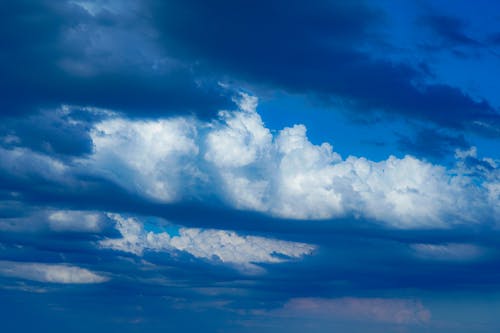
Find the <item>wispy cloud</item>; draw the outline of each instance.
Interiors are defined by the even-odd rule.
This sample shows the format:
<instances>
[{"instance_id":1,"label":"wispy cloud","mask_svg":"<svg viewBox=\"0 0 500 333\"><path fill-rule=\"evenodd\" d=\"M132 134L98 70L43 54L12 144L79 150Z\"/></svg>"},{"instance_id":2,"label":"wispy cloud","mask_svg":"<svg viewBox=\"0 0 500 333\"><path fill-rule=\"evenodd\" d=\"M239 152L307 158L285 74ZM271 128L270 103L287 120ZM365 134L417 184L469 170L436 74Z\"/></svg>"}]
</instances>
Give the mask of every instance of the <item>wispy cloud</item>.
<instances>
[{"instance_id":1,"label":"wispy cloud","mask_svg":"<svg viewBox=\"0 0 500 333\"><path fill-rule=\"evenodd\" d=\"M275 311L274 314L285 316L316 317L328 318L333 320L340 319L355 321L368 321L389 323L396 324L424 324L430 321L431 317L431 313L420 301L412 299L378 298L343 297L330 299L326 298L300 298L292 299L285 304L281 309Z\"/></svg>"},{"instance_id":2,"label":"wispy cloud","mask_svg":"<svg viewBox=\"0 0 500 333\"><path fill-rule=\"evenodd\" d=\"M89 284L102 283L108 281L110 278L91 271L87 269L75 266L63 264L52 264L28 262L0 261L0 275L47 283L74 284Z\"/></svg>"}]
</instances>

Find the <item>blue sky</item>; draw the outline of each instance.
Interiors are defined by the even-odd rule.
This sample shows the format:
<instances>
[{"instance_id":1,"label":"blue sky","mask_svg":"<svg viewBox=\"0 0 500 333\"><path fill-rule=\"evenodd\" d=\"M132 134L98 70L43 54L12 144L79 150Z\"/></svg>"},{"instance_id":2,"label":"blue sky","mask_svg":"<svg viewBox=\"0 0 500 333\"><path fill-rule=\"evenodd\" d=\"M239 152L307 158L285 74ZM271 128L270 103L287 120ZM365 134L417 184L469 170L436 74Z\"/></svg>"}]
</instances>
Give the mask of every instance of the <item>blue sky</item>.
<instances>
[{"instance_id":1,"label":"blue sky","mask_svg":"<svg viewBox=\"0 0 500 333\"><path fill-rule=\"evenodd\" d=\"M0 3L0 324L4 332L178 332L498 332L500 308L500 99L497 92L500 74L500 6L488 1L262 1L130 0L77 1L24 0Z\"/></svg>"}]
</instances>

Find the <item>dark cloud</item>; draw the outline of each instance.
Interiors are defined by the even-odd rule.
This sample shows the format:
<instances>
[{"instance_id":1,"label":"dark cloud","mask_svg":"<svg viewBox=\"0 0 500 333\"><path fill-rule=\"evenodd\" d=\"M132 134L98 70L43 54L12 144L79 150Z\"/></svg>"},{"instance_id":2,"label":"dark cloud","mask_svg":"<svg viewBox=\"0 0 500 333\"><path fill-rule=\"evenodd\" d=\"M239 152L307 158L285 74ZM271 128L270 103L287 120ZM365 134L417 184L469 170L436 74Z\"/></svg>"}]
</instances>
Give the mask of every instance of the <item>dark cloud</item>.
<instances>
[{"instance_id":1,"label":"dark cloud","mask_svg":"<svg viewBox=\"0 0 500 333\"><path fill-rule=\"evenodd\" d=\"M440 130L429 128L418 129L413 137L401 134L398 142L399 148L402 152L417 155L415 156L438 160L443 158L448 155L454 153L455 149L459 149L464 150L470 146L465 139L463 135L450 134Z\"/></svg>"},{"instance_id":2,"label":"dark cloud","mask_svg":"<svg viewBox=\"0 0 500 333\"><path fill-rule=\"evenodd\" d=\"M91 122L81 120L77 121L69 114L63 114L62 110L55 111L47 111L20 118L14 117L4 118L4 122L0 127L0 134L4 139L4 146L9 147L21 146L50 155L83 155L92 152L92 143L89 135L89 131L92 124Z\"/></svg>"},{"instance_id":3,"label":"dark cloud","mask_svg":"<svg viewBox=\"0 0 500 333\"><path fill-rule=\"evenodd\" d=\"M121 110L137 117L170 113L194 112L202 116L213 115L215 111L230 106L230 98L218 84L219 80L245 80L253 85L285 89L291 92L312 94L344 106L362 118L375 110L427 120L451 128L471 130L498 136L499 115L487 102L474 100L456 88L445 85L425 84L426 71L404 64L383 60L385 56L365 51L381 40L378 29L384 25L385 14L361 1L352 2L324 1L305 6L299 2L253 2L245 5L224 1L209 5L199 1L148 2L146 6L137 5L129 10L112 10L104 8L93 14L74 3L20 1L1 5L1 29L6 32L0 40L3 51L0 58L2 101L2 114L16 114L64 104L88 105ZM461 32L462 23L444 16L433 16L426 19L430 27L456 43L473 43Z\"/></svg>"},{"instance_id":4,"label":"dark cloud","mask_svg":"<svg viewBox=\"0 0 500 333\"><path fill-rule=\"evenodd\" d=\"M496 264L500 254L497 242L498 232L487 230L428 230L412 231L378 230L371 228L360 229L354 225L365 221L351 221L348 225L336 226L335 222L322 221L328 226L311 226L305 233L288 236L279 232L265 233L268 237L300 240L320 246L314 255L297 261L279 264L262 264L267 274L248 275L223 264L198 259L184 253L146 252L142 257L118 251L98 249L95 243L105 237L117 237L111 230L99 234L91 233L73 233L42 230L24 233L3 231L0 236L2 247L2 260L30 262L58 263L62 261L102 272L113 278L110 284L150 295L173 295L189 297L190 290L205 288L228 288L228 297L232 299L259 299L265 301L285 301L291 297L321 297L325 295L349 296L384 290L388 291L406 288L453 290L463 290L465 285L473 289L480 286L497 287L500 271ZM419 257L412 245L423 242L436 246L447 246L451 244L470 244L483 249L478 258L467 259L461 252L455 257L441 259L439 255L446 254L446 248L430 253L433 257ZM241 290L242 294L231 292L232 287ZM194 297L199 299L203 297L199 295ZM271 223L280 221L266 221Z\"/></svg>"},{"instance_id":5,"label":"dark cloud","mask_svg":"<svg viewBox=\"0 0 500 333\"><path fill-rule=\"evenodd\" d=\"M496 34L491 35L488 40L490 42L495 45L500 45L500 33L496 33Z\"/></svg>"},{"instance_id":6,"label":"dark cloud","mask_svg":"<svg viewBox=\"0 0 500 333\"><path fill-rule=\"evenodd\" d=\"M384 55L362 51L368 49L381 38L376 32L384 23L384 15L363 2L324 1L306 5L299 2L276 2L254 1L246 5L229 1L223 1L208 5L198 1L175 1L166 3L153 1L156 25L162 35L165 48L178 56L204 65L207 71L248 81L257 86L265 85L293 92L315 94L343 106L361 118L374 111L381 111L402 116L423 119L449 128L473 130L480 133L498 136L500 116L486 101L477 101L458 89L444 84L426 84L427 73L404 63L394 63L384 59ZM451 30L461 25L456 23L435 19L433 23L451 38L467 42L466 38ZM486 126L477 126L472 123L482 123Z\"/></svg>"},{"instance_id":7,"label":"dark cloud","mask_svg":"<svg viewBox=\"0 0 500 333\"><path fill-rule=\"evenodd\" d=\"M466 34L466 23L458 18L450 16L440 15L428 15L417 20L417 24L422 25L430 29L434 36L434 42L436 39L441 41L443 47L461 46L472 47L478 47L482 46L480 42L472 38Z\"/></svg>"},{"instance_id":8,"label":"dark cloud","mask_svg":"<svg viewBox=\"0 0 500 333\"><path fill-rule=\"evenodd\" d=\"M168 60L165 54L155 53L154 40L146 30L147 22L141 21L140 14L129 16L107 12L94 16L76 4L47 1L34 2L25 0L13 3L5 2L0 5L0 29L5 32L0 39L0 63L2 100L1 105L3 115L25 113L42 108L58 106L64 103L118 109L140 116L187 112L196 112L203 116L230 104L228 99L214 81L195 76L191 68Z\"/></svg>"},{"instance_id":9,"label":"dark cloud","mask_svg":"<svg viewBox=\"0 0 500 333\"><path fill-rule=\"evenodd\" d=\"M101 233L74 233L42 230L31 232L0 232L1 260L19 262L42 262L48 264L66 263L104 274L112 279L101 285L76 286L52 285L9 277L0 277L2 304L10 306L11 310L2 309L3 313L23 313L18 306L25 301L24 308L36 307L40 300L40 313L47 313L47 327L54 326L55 313L64 318L70 328L76 319L86 315L96 317L96 309L100 309L96 319L101 327L122 328L131 332L157 328L165 321L165 311L178 317L168 324L185 327L179 316L197 315L197 322L205 315L220 318L244 319L249 315L277 309L291 298L302 297L394 297L413 297L438 290L442 292L476 291L480 288L491 291L497 290L500 271L497 264L499 256L498 232L489 230L389 230L371 225L369 221L356 220L346 221L309 221L306 225L302 222L284 221L247 213L201 209L192 206L179 209L172 217L180 215L182 221L182 211L195 218L184 220L188 224L203 226L218 226L214 221L228 221L243 234L259 234L269 237L308 242L320 246L314 255L289 263L260 265L266 269L266 274L248 275L217 262L207 262L181 252L172 255L164 252L146 252L142 257L118 251L98 249L95 243L106 237L119 237L111 229ZM440 246L452 243L466 243L488 249L487 255L470 261L460 259L453 261L419 258L410 245L423 242ZM146 322L133 325L128 322L108 320L109 317L127 319L143 318ZM207 319L207 323L217 326L226 324ZM29 330L28 326L19 325L20 329ZM32 223L40 217L35 214ZM7 326L16 324L13 319ZM220 227L232 227L221 223ZM36 314L30 319L38 320ZM27 218L23 223L31 224Z\"/></svg>"}]
</instances>

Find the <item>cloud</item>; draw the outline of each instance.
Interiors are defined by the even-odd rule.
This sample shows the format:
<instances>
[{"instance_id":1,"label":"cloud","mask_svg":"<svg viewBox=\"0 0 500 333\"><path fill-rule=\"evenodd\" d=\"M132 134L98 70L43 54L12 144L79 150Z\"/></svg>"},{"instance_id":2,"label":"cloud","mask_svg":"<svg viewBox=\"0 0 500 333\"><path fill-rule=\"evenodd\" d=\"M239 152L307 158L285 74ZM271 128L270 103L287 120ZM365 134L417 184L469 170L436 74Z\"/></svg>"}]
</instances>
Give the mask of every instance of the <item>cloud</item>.
<instances>
[{"instance_id":1,"label":"cloud","mask_svg":"<svg viewBox=\"0 0 500 333\"><path fill-rule=\"evenodd\" d=\"M219 118L224 125L217 124L213 125L213 130L208 133L206 141L207 145L207 151L204 155L205 159L213 163L220 168L226 168L243 167L255 162L258 157L266 153L270 146L272 141L272 136L270 130L265 128L261 118L255 111L257 106L257 99L252 96L245 96L240 102L240 112L220 111Z\"/></svg>"},{"instance_id":2,"label":"cloud","mask_svg":"<svg viewBox=\"0 0 500 333\"><path fill-rule=\"evenodd\" d=\"M469 36L465 33L466 23L458 18L450 16L440 15L428 15L421 18L417 21L418 24L423 25L431 30L434 36L438 36L442 43L441 47L465 46L468 47L482 47L481 43Z\"/></svg>"},{"instance_id":3,"label":"cloud","mask_svg":"<svg viewBox=\"0 0 500 333\"><path fill-rule=\"evenodd\" d=\"M380 298L368 298L346 297L333 299L323 298L298 298L292 299L285 304L282 309L278 310L277 314L288 316L296 316L305 317L309 316L342 319L346 320L379 322L395 324L424 324L430 321L431 315L430 311L424 307L420 301L408 299Z\"/></svg>"},{"instance_id":4,"label":"cloud","mask_svg":"<svg viewBox=\"0 0 500 333\"><path fill-rule=\"evenodd\" d=\"M171 252L180 251L188 253L196 258L232 265L245 272L256 273L263 270L255 264L264 263L279 263L292 259L296 259L311 254L315 247L311 245L302 243L283 241L254 236L241 236L232 231L188 228L180 228L177 235L172 235L167 232L160 232L146 231L143 224L136 218L124 218L117 214L108 214L116 223L116 227L122 237L106 239L99 242L99 247L128 252L142 257L144 251L157 252Z\"/></svg>"},{"instance_id":5,"label":"cloud","mask_svg":"<svg viewBox=\"0 0 500 333\"><path fill-rule=\"evenodd\" d=\"M6 231L29 232L44 231L49 230L55 232L70 232L97 233L101 232L106 224L108 219L103 213L92 211L62 210L55 209L37 208L26 206L20 206L14 216L9 216L0 218L0 230Z\"/></svg>"},{"instance_id":6,"label":"cloud","mask_svg":"<svg viewBox=\"0 0 500 333\"><path fill-rule=\"evenodd\" d=\"M4 97L0 102L2 117L29 113L63 104L80 104L119 109L136 116L148 116L169 113L196 113L201 116L207 116L206 106L224 107L230 105L230 101L223 93L215 80L194 73L195 67L173 58L166 52L158 47L157 34L148 21L149 14L140 1L129 1L119 4L115 2L100 5L95 2L63 1L55 2L44 0L35 2L25 0L0 4L0 29L6 32L0 39L0 46L3 50L0 65L0 88ZM63 150L69 149L61 142Z\"/></svg>"},{"instance_id":7,"label":"cloud","mask_svg":"<svg viewBox=\"0 0 500 333\"><path fill-rule=\"evenodd\" d=\"M90 133L94 151L89 160L91 167L98 173L130 190L147 196L153 199L158 199L164 201L172 201L178 198L179 188L181 179L186 179L185 174L191 175L196 173L196 166L192 164L193 157L197 155L199 149L195 141L197 133L196 120L189 118L174 118L165 120L145 121L130 121L125 119L115 118L97 123Z\"/></svg>"},{"instance_id":8,"label":"cloud","mask_svg":"<svg viewBox=\"0 0 500 333\"><path fill-rule=\"evenodd\" d=\"M6 51L2 54L0 88L6 97L1 101L2 115L17 115L63 104L88 105L120 110L134 116L144 117L171 114L196 114L203 119L214 115L214 110L231 106L229 95L219 86L218 81L236 81L267 89L283 89L290 93L310 94L343 106L354 117L361 118L378 111L424 120L454 129L475 131L485 135L499 136L499 114L488 102L471 98L466 92L442 83L429 84L428 75L408 64L390 61L387 54L378 55L370 50L372 45L389 44L380 32L387 22L383 9L374 7L363 1L349 2L329 1L307 6L301 3L254 1L251 8L226 1L208 7L201 1L135 1L98 3L93 1L32 2L21 0L13 4L2 4L0 21L3 34L0 45ZM50 148L63 154L88 151L89 145L85 137L66 135L50 124L42 124L27 140L40 149L46 149L49 140ZM452 38L460 39L460 25L442 18L434 19ZM57 138L56 132L74 141L74 148ZM187 33L184 28L188 25L192 28ZM262 23L256 26L255 17Z\"/></svg>"},{"instance_id":9,"label":"cloud","mask_svg":"<svg viewBox=\"0 0 500 333\"><path fill-rule=\"evenodd\" d=\"M13 178L21 178L27 180L37 178L39 180L64 182L64 179L70 169L68 165L62 161L58 159L42 153L38 153L26 148L16 147L11 149L7 149L0 147L0 167L4 173L4 177L7 175Z\"/></svg>"},{"instance_id":10,"label":"cloud","mask_svg":"<svg viewBox=\"0 0 500 333\"><path fill-rule=\"evenodd\" d=\"M471 261L481 257L485 253L484 249L476 245L472 244L449 243L447 244L412 244L411 247L415 252L416 256L426 260L449 261Z\"/></svg>"},{"instance_id":11,"label":"cloud","mask_svg":"<svg viewBox=\"0 0 500 333\"><path fill-rule=\"evenodd\" d=\"M500 128L500 113L484 99L475 99L467 92L445 83L431 73L409 63L407 59L397 62L399 46L382 34L391 20L384 8L365 1L321 1L315 4L293 3L286 1L253 1L250 7L225 0L209 6L202 1L174 1L164 2L151 0L150 4L154 14L152 23L161 37L160 42L166 50L188 61L194 62L214 76L228 77L256 88L277 90L319 97L321 101L342 109L352 117L364 121L374 114L395 115L404 118L415 119L462 131L473 131L482 135L498 137ZM459 44L475 42L463 33L460 23L452 19L442 17L431 20L432 26L440 31L440 35Z\"/></svg>"},{"instance_id":12,"label":"cloud","mask_svg":"<svg viewBox=\"0 0 500 333\"><path fill-rule=\"evenodd\" d=\"M61 231L98 232L102 230L105 218L104 214L95 212L76 211L64 210L58 210L50 213L48 217L50 227L52 230Z\"/></svg>"},{"instance_id":13,"label":"cloud","mask_svg":"<svg viewBox=\"0 0 500 333\"><path fill-rule=\"evenodd\" d=\"M89 284L102 283L110 280L106 277L98 274L84 268L62 264L50 264L26 262L0 261L0 275L46 283L75 284Z\"/></svg>"},{"instance_id":14,"label":"cloud","mask_svg":"<svg viewBox=\"0 0 500 333\"><path fill-rule=\"evenodd\" d=\"M256 112L254 99L250 97L251 102L246 102L245 107L236 112L219 114L221 122L216 124L206 140L207 150L205 158L216 166L214 172L222 181L223 195L238 208L248 209L266 212L276 216L303 219L323 219L353 215L378 220L394 227L406 228L419 227L445 227L453 223L481 221L481 217L476 215L477 209L470 210L471 205L483 206L491 214L491 208L499 205L497 200L490 201L485 197L492 196L487 184L496 184L497 179L475 187L471 178L453 174L450 170L407 156L401 159L391 156L386 160L377 162L351 156L344 160L335 152L330 144L313 145L307 138L305 125L297 125L284 129L273 137ZM491 206L483 205L484 200L491 202Z\"/></svg>"},{"instance_id":15,"label":"cloud","mask_svg":"<svg viewBox=\"0 0 500 333\"><path fill-rule=\"evenodd\" d=\"M327 219L347 217L370 219L394 228L446 228L456 224L498 223L500 173L497 162L491 159L457 155L457 166L450 169L408 156L397 158L393 156L378 162L361 157L350 156L343 159L328 142L317 146L309 141L305 125L295 125L273 133L266 127L256 110L257 102L255 97L243 94L237 100L240 109L232 111L220 111L218 119L208 122L191 117L178 117L154 120L132 120L116 114L98 122L89 130L93 148L92 154L67 162L20 147L0 150L1 159L0 166L11 178L24 180L38 177L46 181L65 184L77 193L89 187L77 180L83 176L100 178L117 184L129 192L154 202L171 203L187 200L212 201L214 197L237 209L261 212L275 217L298 219Z\"/></svg>"},{"instance_id":16,"label":"cloud","mask_svg":"<svg viewBox=\"0 0 500 333\"><path fill-rule=\"evenodd\" d=\"M452 153L457 149L467 149L469 146L463 135L454 135L441 130L426 128L422 129L419 129L413 137L408 136L403 134L399 134L398 146L401 151L413 154L417 156L429 157L434 159L441 158L446 155Z\"/></svg>"},{"instance_id":17,"label":"cloud","mask_svg":"<svg viewBox=\"0 0 500 333\"><path fill-rule=\"evenodd\" d=\"M5 118L0 127L0 136L4 137L4 145L9 146L21 145L36 151L51 155L82 155L90 153L92 149L89 131L91 124L88 119L82 119L81 113L85 112L96 120L99 119L99 113L105 114L105 111L100 112L88 110L79 110L65 105L60 108L53 110L42 110L36 114L21 118Z\"/></svg>"}]
</instances>

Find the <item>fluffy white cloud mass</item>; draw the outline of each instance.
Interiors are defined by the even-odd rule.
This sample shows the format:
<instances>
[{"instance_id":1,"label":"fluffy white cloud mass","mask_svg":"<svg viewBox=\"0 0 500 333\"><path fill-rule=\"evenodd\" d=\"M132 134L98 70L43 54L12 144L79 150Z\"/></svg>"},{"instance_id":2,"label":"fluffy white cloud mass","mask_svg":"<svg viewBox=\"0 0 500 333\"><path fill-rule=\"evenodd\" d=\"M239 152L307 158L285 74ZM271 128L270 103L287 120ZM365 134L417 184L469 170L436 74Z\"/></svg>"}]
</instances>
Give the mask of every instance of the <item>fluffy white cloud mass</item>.
<instances>
[{"instance_id":1,"label":"fluffy white cloud mass","mask_svg":"<svg viewBox=\"0 0 500 333\"><path fill-rule=\"evenodd\" d=\"M192 183L209 182L216 193L236 208L260 211L279 217L302 219L324 219L351 216L373 219L394 227L404 228L423 227L445 227L455 223L477 223L482 220L498 221L500 176L494 160L483 160L492 167L481 182L462 169L450 170L407 156L401 159L392 156L382 162L374 162L362 157L341 158L328 143L314 145L307 138L305 125L296 125L283 129L274 136L256 111L257 98L243 94L237 111L220 111L218 121L204 124L190 118L178 118L148 122L117 119L107 120L97 124L92 133L95 149L93 167L125 187L134 189L156 199L169 202L187 195ZM459 160L471 155L464 154Z\"/></svg>"},{"instance_id":2,"label":"fluffy white cloud mass","mask_svg":"<svg viewBox=\"0 0 500 333\"><path fill-rule=\"evenodd\" d=\"M0 261L0 275L30 280L34 281L50 283L73 284L86 284L101 283L107 281L108 278L100 275L89 270L75 266L71 266L62 264L51 264L24 262Z\"/></svg>"},{"instance_id":3,"label":"fluffy white cloud mass","mask_svg":"<svg viewBox=\"0 0 500 333\"><path fill-rule=\"evenodd\" d=\"M266 127L256 110L258 100L254 97L242 94L237 111L220 111L218 119L206 123L192 117L178 117L155 120L130 120L111 112L91 128L90 135L94 149L90 156L76 159L66 164L53 158L19 148L10 150L0 149L0 168L17 177L29 177L34 174L53 181L68 182L71 174L91 174L108 179L130 191L153 200L169 203L185 199L212 199L216 196L237 209L258 211L277 217L299 219L326 219L342 217L367 218L395 228L445 228L457 224L491 223L496 225L500 220L500 169L497 161L478 158L474 149L457 153L456 168L450 169L408 156L401 158L391 156L385 160L377 162L361 157L350 156L344 159L327 142L317 146L309 141L305 125L294 125L273 133Z\"/></svg>"},{"instance_id":4,"label":"fluffy white cloud mass","mask_svg":"<svg viewBox=\"0 0 500 333\"><path fill-rule=\"evenodd\" d=\"M190 178L186 174L192 177L195 173L195 167L192 163L193 159L198 153L198 147L196 143L196 120L188 118L176 118L167 120L149 121L131 121L119 118L112 118L99 123L93 128L90 134L94 145L94 153L88 162L94 171L108 178L130 190L157 200L170 202L178 198L181 186L186 186L179 181Z\"/></svg>"},{"instance_id":5,"label":"fluffy white cloud mass","mask_svg":"<svg viewBox=\"0 0 500 333\"><path fill-rule=\"evenodd\" d=\"M106 239L99 242L100 247L142 255L144 251L168 252L183 251L188 253L195 257L211 261L216 261L231 265L241 270L249 272L259 272L260 268L255 263L278 263L295 258L299 258L312 253L315 247L308 244L271 239L253 236L241 236L231 231L190 228L180 228L177 235L171 235L166 232L160 232L146 231L142 223L137 218L125 218L117 214L109 214L110 218L116 220L116 227L123 238L111 239Z\"/></svg>"}]
</instances>

